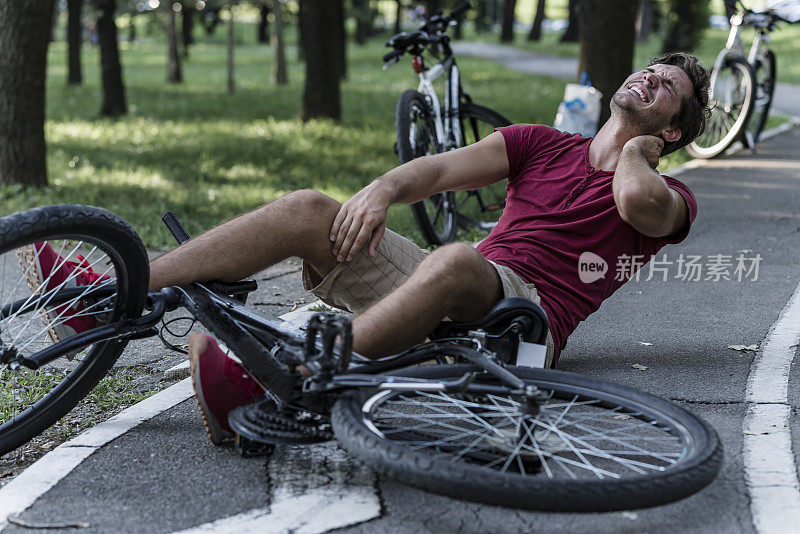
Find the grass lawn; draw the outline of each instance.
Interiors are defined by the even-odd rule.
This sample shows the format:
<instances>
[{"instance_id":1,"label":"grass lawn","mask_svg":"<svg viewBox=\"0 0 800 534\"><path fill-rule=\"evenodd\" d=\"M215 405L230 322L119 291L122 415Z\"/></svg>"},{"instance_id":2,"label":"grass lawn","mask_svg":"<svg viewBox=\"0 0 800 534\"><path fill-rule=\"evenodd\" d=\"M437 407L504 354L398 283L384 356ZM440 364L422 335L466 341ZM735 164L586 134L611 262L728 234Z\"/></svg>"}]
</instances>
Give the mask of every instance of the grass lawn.
<instances>
[{"instance_id":1,"label":"grass lawn","mask_svg":"<svg viewBox=\"0 0 800 534\"><path fill-rule=\"evenodd\" d=\"M0 212L7 213L49 203L72 202L96 205L117 212L133 224L149 247L173 247L172 239L159 220L163 211L174 210L192 235L293 190L313 186L341 202L399 162L393 151L395 102L403 90L416 87L417 80L406 62L382 72L383 38L376 38L365 47L348 46L348 80L342 84L343 122L314 121L304 124L297 119L303 87L304 66L298 62L295 47L288 48L290 85L279 87L270 82L272 48L254 43L255 31L250 24L240 24L236 52L236 93L225 94L225 66L224 28L211 40L201 41L191 47L189 61L184 63L184 84L166 84L165 49L161 35L143 36L136 44L120 43L130 113L117 121L97 118L101 97L98 50L87 45L83 52L84 86L66 87L66 43L58 41L51 45L48 64L46 140L50 187L43 189L0 188ZM482 59L464 58L460 61L466 89L476 102L492 107L516 122L552 123L563 92L563 81L521 74ZM389 215L389 227L420 240L408 206L394 206Z\"/></svg>"},{"instance_id":2,"label":"grass lawn","mask_svg":"<svg viewBox=\"0 0 800 534\"><path fill-rule=\"evenodd\" d=\"M166 84L165 47L160 28L149 34L141 26L136 43L120 43L130 113L119 120L98 119L101 96L98 49L85 44L83 56L84 84L80 87L66 86L66 45L61 39L51 44L48 63L46 140L50 186L42 189L0 187L0 213L5 214L40 205L64 202L98 205L118 213L132 223L150 248L173 247L173 240L159 220L163 211L175 211L192 235L298 188L315 188L343 202L362 187L398 163L392 149L395 138L394 109L398 95L418 82L405 61L385 71L380 70L385 38L377 37L364 47L348 44L348 79L342 84L343 120L339 123L322 120L304 124L297 119L303 87L304 65L298 62L296 47L289 45L290 85L279 87L270 82L272 49L256 43L254 25L245 22L237 24L236 93L225 94L225 54L223 26L211 37L198 33L198 43L191 47L190 60L184 63L184 84ZM460 58L465 87L476 102L498 110L514 122L552 124L565 82L515 72L484 59ZM389 214L389 227L423 244L408 206L393 206ZM663 159L660 169L670 169L689 159L684 150Z\"/></svg>"}]
</instances>

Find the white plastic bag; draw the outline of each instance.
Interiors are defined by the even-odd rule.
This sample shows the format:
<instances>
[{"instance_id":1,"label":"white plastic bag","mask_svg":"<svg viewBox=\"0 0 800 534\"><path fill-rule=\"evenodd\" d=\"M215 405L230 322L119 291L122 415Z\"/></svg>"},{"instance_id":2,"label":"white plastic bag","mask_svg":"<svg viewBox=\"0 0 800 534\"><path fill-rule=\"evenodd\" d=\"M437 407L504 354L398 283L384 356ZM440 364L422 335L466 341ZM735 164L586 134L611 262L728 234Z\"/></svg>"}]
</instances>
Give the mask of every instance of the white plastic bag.
<instances>
[{"instance_id":1,"label":"white plastic bag","mask_svg":"<svg viewBox=\"0 0 800 534\"><path fill-rule=\"evenodd\" d=\"M592 86L571 83L566 85L564 98L559 106L554 125L555 128L563 132L574 133L587 137L594 136L597 132L597 124L599 119L601 108L600 102L603 94Z\"/></svg>"}]
</instances>

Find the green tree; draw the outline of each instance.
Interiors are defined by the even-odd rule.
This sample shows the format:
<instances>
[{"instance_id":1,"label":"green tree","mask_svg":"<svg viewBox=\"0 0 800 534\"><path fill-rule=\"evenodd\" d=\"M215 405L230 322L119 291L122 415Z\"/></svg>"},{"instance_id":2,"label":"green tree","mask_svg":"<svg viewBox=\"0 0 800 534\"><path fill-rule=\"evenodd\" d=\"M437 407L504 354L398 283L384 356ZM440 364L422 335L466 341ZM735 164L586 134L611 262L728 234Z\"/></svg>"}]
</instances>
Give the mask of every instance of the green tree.
<instances>
[{"instance_id":1,"label":"green tree","mask_svg":"<svg viewBox=\"0 0 800 534\"><path fill-rule=\"evenodd\" d=\"M580 32L580 20L578 12L580 1L578 0L569 0L568 7L568 25L561 37L559 42L576 42L579 40Z\"/></svg>"},{"instance_id":2,"label":"green tree","mask_svg":"<svg viewBox=\"0 0 800 534\"><path fill-rule=\"evenodd\" d=\"M14 183L38 186L47 185L44 127L45 107L45 68L52 16L55 0L1 0L0 5L0 184Z\"/></svg>"},{"instance_id":3,"label":"green tree","mask_svg":"<svg viewBox=\"0 0 800 534\"><path fill-rule=\"evenodd\" d=\"M701 38L704 31L708 26L709 8L707 2L698 2L694 0L668 0L668 25L663 45L662 52L689 51L694 50Z\"/></svg>"},{"instance_id":4,"label":"green tree","mask_svg":"<svg viewBox=\"0 0 800 534\"><path fill-rule=\"evenodd\" d=\"M273 64L273 78L276 84L283 85L288 84L288 72L284 41L283 18L283 10L281 0L270 0L271 4L271 9L274 15L275 25L271 36L272 46L274 50L275 56Z\"/></svg>"},{"instance_id":5,"label":"green tree","mask_svg":"<svg viewBox=\"0 0 800 534\"><path fill-rule=\"evenodd\" d=\"M182 7L181 12L182 26L181 24L182 35L183 51L184 57L188 57L189 46L194 44L193 30L196 7L196 2L184 0L181 3Z\"/></svg>"},{"instance_id":6,"label":"green tree","mask_svg":"<svg viewBox=\"0 0 800 534\"><path fill-rule=\"evenodd\" d=\"M635 43L635 24L638 4L629 0L581 0L579 9L580 29L579 72L587 72L594 87L602 92L600 126L610 117L610 102L612 96L632 71L633 56Z\"/></svg>"},{"instance_id":7,"label":"green tree","mask_svg":"<svg viewBox=\"0 0 800 534\"><path fill-rule=\"evenodd\" d=\"M259 21L257 27L257 42L266 44L270 44L271 40L269 29L268 17L271 11L269 3L258 3L259 11Z\"/></svg>"},{"instance_id":8,"label":"green tree","mask_svg":"<svg viewBox=\"0 0 800 534\"><path fill-rule=\"evenodd\" d=\"M305 56L306 74L300 116L303 121L319 117L325 117L337 120L341 119L341 100L340 89L341 71L339 54L341 49L338 40L342 36L339 26L331 22L337 20L336 3L329 0L300 0L299 20Z\"/></svg>"},{"instance_id":9,"label":"green tree","mask_svg":"<svg viewBox=\"0 0 800 534\"><path fill-rule=\"evenodd\" d=\"M536 12L534 18L531 29L528 35L528 41L536 41L540 40L541 36L542 24L545 17L545 8L546 0L537 0Z\"/></svg>"},{"instance_id":10,"label":"green tree","mask_svg":"<svg viewBox=\"0 0 800 534\"><path fill-rule=\"evenodd\" d=\"M182 83L182 74L180 58L178 48L178 42L176 26L176 9L181 9L182 5L177 2L173 3L169 0L163 4L167 15L166 20L166 32L168 53L167 72L167 83Z\"/></svg>"},{"instance_id":11,"label":"green tree","mask_svg":"<svg viewBox=\"0 0 800 534\"><path fill-rule=\"evenodd\" d=\"M83 0L68 0L67 5L68 17L67 28L68 68L68 85L80 85L82 81L81 56L82 40L82 16Z\"/></svg>"},{"instance_id":12,"label":"green tree","mask_svg":"<svg viewBox=\"0 0 800 534\"><path fill-rule=\"evenodd\" d=\"M513 30L515 18L515 14L516 0L505 0L503 6L503 16L500 40L503 42L513 42Z\"/></svg>"},{"instance_id":13,"label":"green tree","mask_svg":"<svg viewBox=\"0 0 800 534\"><path fill-rule=\"evenodd\" d=\"M92 0L97 11L97 29L100 51L101 75L103 90L103 97L100 114L106 116L115 116L124 115L127 111L125 92L122 76L122 70L118 46L118 35L115 20L116 0Z\"/></svg>"}]
</instances>

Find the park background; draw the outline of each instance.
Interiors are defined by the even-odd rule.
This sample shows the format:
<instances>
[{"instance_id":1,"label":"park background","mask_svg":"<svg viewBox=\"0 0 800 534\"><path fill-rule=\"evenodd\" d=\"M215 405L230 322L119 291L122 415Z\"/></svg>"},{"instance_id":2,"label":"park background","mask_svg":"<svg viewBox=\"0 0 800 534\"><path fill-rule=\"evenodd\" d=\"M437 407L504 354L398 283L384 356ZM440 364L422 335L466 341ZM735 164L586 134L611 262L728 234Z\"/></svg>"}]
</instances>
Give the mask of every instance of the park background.
<instances>
[{"instance_id":1,"label":"park background","mask_svg":"<svg viewBox=\"0 0 800 534\"><path fill-rule=\"evenodd\" d=\"M35 188L0 173L0 213L6 214L34 206L65 202L103 206L129 219L151 249L171 246L171 239L159 219L165 210L177 213L192 235L298 188L315 188L342 202L372 180L399 163L393 150L395 102L402 91L418 85L407 58L387 70L381 69L386 39L399 27L417 29L423 10L451 9L457 1L359 0L284 1L259 0L231 2L185 0L178 2L102 0L35 0L43 17L49 4L55 4L46 59L45 156L47 186ZM571 5L598 1L606 10L633 3L639 14L632 66L637 67L677 42L710 66L727 36L723 1L651 0L476 0L457 34L464 40L505 44L541 53L578 57L582 32L600 31L597 27L580 28L571 42L563 42ZM458 57L466 89L476 101L499 111L515 123L552 124L564 90L564 80L520 73L481 58ZM115 22L125 103L109 113L101 73L101 47L97 33L99 17ZM778 58L778 81L800 83L800 63L792 46L800 36L799 28L783 25L771 42ZM73 9L81 3L80 81L68 64L69 7ZM407 205L391 208L388 226L423 244ZM307 110L303 90L321 94L323 99L340 90L340 110ZM317 31L303 42L297 33L301 4ZM314 66L339 61L344 50L339 76L315 75ZM683 150L662 160L662 172L690 159ZM530 40L530 30L538 12L542 31L538 40ZM285 77L276 71L276 57L286 61ZM308 48L316 56L305 62L300 50ZM335 32L338 16L346 38ZM276 25L275 10L280 10L280 29ZM649 12L649 22L641 20L644 9ZM318 80L306 87L307 75Z\"/></svg>"}]
</instances>

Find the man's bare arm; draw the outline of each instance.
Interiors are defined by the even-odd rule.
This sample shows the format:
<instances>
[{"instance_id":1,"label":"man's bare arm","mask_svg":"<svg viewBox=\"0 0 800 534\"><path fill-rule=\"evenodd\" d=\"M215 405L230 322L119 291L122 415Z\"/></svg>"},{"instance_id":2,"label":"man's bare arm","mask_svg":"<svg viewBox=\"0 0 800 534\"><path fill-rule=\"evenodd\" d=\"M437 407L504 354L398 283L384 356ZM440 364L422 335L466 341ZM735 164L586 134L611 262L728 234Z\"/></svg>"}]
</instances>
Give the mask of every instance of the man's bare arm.
<instances>
[{"instance_id":1,"label":"man's bare arm","mask_svg":"<svg viewBox=\"0 0 800 534\"><path fill-rule=\"evenodd\" d=\"M352 258L369 242L368 254L373 257L377 246L385 231L386 215L390 205L396 203L411 203L423 200L433 194L443 191L473 189L489 185L506 177L509 168L504 139L499 132L495 132L479 142L469 146L442 154L415 159L388 172L375 180L343 204L332 225L330 238L333 243L332 251L339 261L346 261Z\"/></svg>"},{"instance_id":2,"label":"man's bare arm","mask_svg":"<svg viewBox=\"0 0 800 534\"><path fill-rule=\"evenodd\" d=\"M680 230L688 222L688 210L685 200L677 191L667 186L666 182L655 169L663 146L663 140L653 136L640 136L628 141L624 147L615 171L613 186L614 199L622 219L633 226L638 232L651 237L660 237L670 235Z\"/></svg>"}]
</instances>

